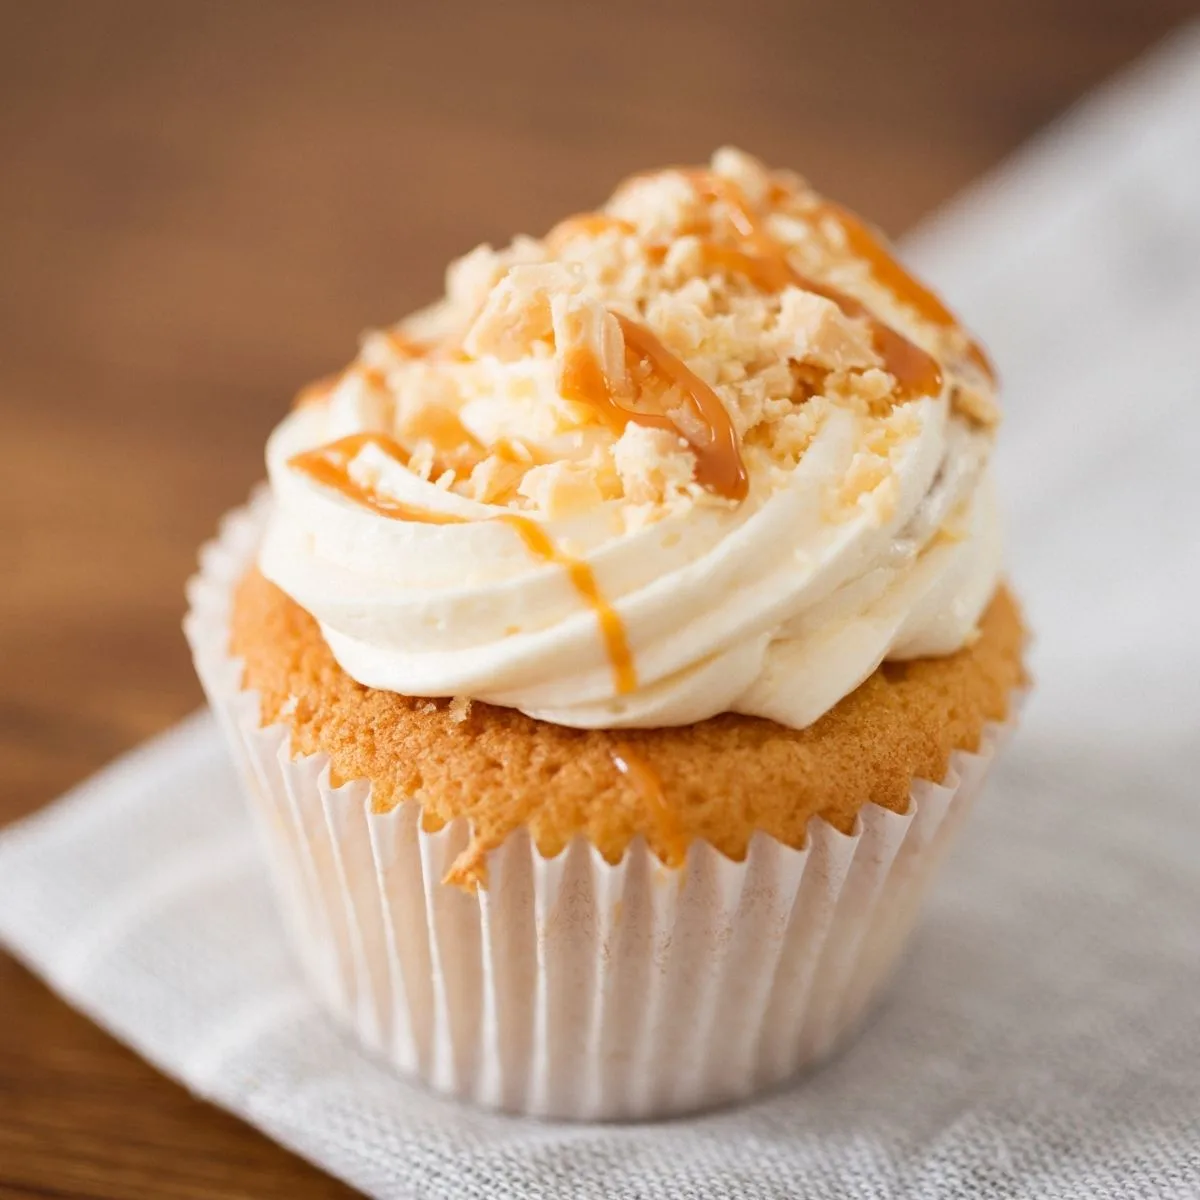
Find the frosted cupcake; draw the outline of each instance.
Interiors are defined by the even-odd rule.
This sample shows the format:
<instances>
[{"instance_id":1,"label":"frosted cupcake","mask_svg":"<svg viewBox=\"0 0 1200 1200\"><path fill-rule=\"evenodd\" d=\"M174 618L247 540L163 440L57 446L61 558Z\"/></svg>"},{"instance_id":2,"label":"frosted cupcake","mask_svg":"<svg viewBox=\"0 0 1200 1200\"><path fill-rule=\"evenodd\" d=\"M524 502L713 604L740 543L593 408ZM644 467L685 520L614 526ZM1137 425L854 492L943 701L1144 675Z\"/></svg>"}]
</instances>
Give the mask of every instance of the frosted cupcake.
<instances>
[{"instance_id":1,"label":"frosted cupcake","mask_svg":"<svg viewBox=\"0 0 1200 1200\"><path fill-rule=\"evenodd\" d=\"M367 338L345 373L306 390L267 444L270 491L231 518L204 554L186 625L200 674L242 769L299 956L328 1007L378 1053L441 1090L514 1111L583 1119L660 1116L741 1098L823 1058L859 1023L902 949L930 875L1009 725L1022 679L1020 613L1000 582L1000 544L988 466L998 416L986 353L867 225L796 178L725 150L706 169L661 171L627 180L603 207L497 251L481 246L449 268L444 300Z\"/></svg>"}]
</instances>

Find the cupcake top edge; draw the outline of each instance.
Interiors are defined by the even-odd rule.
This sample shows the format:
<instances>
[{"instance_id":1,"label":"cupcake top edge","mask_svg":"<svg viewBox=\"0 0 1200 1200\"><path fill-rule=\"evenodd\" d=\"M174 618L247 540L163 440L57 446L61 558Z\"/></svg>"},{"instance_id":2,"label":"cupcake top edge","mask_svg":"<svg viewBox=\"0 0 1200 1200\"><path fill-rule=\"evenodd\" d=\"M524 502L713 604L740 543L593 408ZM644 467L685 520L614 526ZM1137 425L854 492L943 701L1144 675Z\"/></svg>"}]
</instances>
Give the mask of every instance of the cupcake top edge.
<instances>
[{"instance_id":1,"label":"cupcake top edge","mask_svg":"<svg viewBox=\"0 0 1200 1200\"><path fill-rule=\"evenodd\" d=\"M625 180L599 209L562 220L541 238L518 237L501 250L482 245L449 266L443 298L394 325L368 333L347 370L304 390L267 445L274 508L259 562L263 572L316 617L338 662L360 683L412 695L473 697L566 725L609 727L688 724L726 710L753 713L799 728L818 718L886 658L951 652L967 642L998 578L998 542L986 469L998 416L990 359L937 296L903 268L880 233L788 172L772 171L741 151L722 149L706 167L660 169Z\"/></svg>"}]
</instances>

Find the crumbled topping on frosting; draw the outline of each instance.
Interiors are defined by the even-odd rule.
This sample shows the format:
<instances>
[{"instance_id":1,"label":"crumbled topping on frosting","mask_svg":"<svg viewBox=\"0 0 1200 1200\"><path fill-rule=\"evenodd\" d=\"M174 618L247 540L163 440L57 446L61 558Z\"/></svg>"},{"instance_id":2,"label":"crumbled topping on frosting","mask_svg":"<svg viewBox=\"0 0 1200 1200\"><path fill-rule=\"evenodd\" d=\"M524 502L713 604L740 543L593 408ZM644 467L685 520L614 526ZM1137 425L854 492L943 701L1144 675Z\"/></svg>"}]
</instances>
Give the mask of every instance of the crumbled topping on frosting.
<instances>
[{"instance_id":1,"label":"crumbled topping on frosting","mask_svg":"<svg viewBox=\"0 0 1200 1200\"><path fill-rule=\"evenodd\" d=\"M798 176L772 171L739 150L721 149L706 171L670 169L627 180L598 212L564 220L543 239L520 237L503 250L479 246L447 269L445 298L393 328L367 336L358 362L333 390L331 408L347 431L380 430L400 442L417 474L472 499L562 517L620 497L635 524L692 504L728 503L697 484L695 451L711 434L677 382L664 378L627 346L620 319L639 321L717 397L729 417L752 480L776 487L800 459L826 412L843 407L896 436L892 413L905 407L874 327L881 323L938 362L958 417L984 427L998 418L991 384L979 349L919 283L905 293L901 268L870 250L861 222L824 201ZM867 447L848 473L838 503L850 507L887 492L888 455ZM611 403L607 413L579 400L569 381L600 380ZM623 409L666 415L674 430L608 420ZM778 250L777 261L763 263L763 240Z\"/></svg>"},{"instance_id":2,"label":"crumbled topping on frosting","mask_svg":"<svg viewBox=\"0 0 1200 1200\"><path fill-rule=\"evenodd\" d=\"M684 441L664 430L648 428L630 424L613 447L613 458L624 488L624 495L634 504L661 503L679 508L697 499L698 488L694 480L693 459Z\"/></svg>"},{"instance_id":3,"label":"crumbled topping on frosting","mask_svg":"<svg viewBox=\"0 0 1200 1200\"><path fill-rule=\"evenodd\" d=\"M517 487L518 494L531 502L538 509L551 518L567 517L593 508L605 499L601 486L601 476L589 462L576 463L565 460L533 467L525 472Z\"/></svg>"},{"instance_id":4,"label":"crumbled topping on frosting","mask_svg":"<svg viewBox=\"0 0 1200 1200\"><path fill-rule=\"evenodd\" d=\"M827 497L826 517L833 521L844 521L863 511L869 512L877 525L889 521L899 498L895 459L907 441L918 433L912 415L900 408L869 423L835 494Z\"/></svg>"}]
</instances>

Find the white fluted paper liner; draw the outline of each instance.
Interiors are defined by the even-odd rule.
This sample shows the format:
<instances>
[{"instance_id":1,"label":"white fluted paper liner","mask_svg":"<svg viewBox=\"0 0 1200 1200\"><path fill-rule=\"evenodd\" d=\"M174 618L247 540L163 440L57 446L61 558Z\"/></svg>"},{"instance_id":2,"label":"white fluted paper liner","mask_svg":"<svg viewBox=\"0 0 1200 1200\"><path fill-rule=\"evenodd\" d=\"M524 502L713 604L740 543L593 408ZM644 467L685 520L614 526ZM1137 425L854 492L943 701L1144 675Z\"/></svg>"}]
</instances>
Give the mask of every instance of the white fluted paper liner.
<instances>
[{"instance_id":1,"label":"white fluted paper liner","mask_svg":"<svg viewBox=\"0 0 1200 1200\"><path fill-rule=\"evenodd\" d=\"M928 880L1011 724L989 727L977 753L957 752L942 782L914 781L906 814L866 805L849 837L816 818L800 851L756 834L744 862L734 862L704 843L694 844L683 867L666 869L640 840L613 866L581 838L551 860L540 855L526 834L514 834L488 858L488 885L474 894L440 882L470 837L464 819L426 834L416 802L375 814L366 780L331 787L328 756L292 757L286 725L260 726L259 694L241 689L241 664L227 652L232 590L253 560L268 499L262 496L227 518L218 539L204 548L185 626L202 683L228 737L267 851L285 920L311 983L332 1012L376 1052L433 1087L492 1107L556 1118L605 1119L660 1117L718 1105L769 1087L826 1056L856 1026L902 951Z\"/></svg>"}]
</instances>

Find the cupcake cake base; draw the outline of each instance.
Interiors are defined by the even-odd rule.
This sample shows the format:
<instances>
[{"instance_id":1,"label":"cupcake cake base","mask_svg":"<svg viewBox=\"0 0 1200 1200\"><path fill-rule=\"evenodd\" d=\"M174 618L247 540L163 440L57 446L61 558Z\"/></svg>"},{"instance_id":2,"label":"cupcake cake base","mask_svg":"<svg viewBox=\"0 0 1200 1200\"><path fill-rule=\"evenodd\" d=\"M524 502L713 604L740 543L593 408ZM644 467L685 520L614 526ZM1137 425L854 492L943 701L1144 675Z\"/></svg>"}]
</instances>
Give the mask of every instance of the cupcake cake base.
<instances>
[{"instance_id":1,"label":"cupcake cake base","mask_svg":"<svg viewBox=\"0 0 1200 1200\"><path fill-rule=\"evenodd\" d=\"M289 930L313 986L335 1016L399 1069L436 1089L508 1111L575 1120L661 1117L724 1104L777 1084L828 1055L858 1025L906 943L926 886L1010 726L1022 682L1020 618L1010 596L998 592L972 646L948 658L885 666L807 731L731 714L685 728L613 733L564 729L489 706L414 699L364 688L339 669L312 618L253 570L266 505L264 500L230 516L191 585L187 631L202 682L227 734L269 857Z\"/></svg>"}]
</instances>

